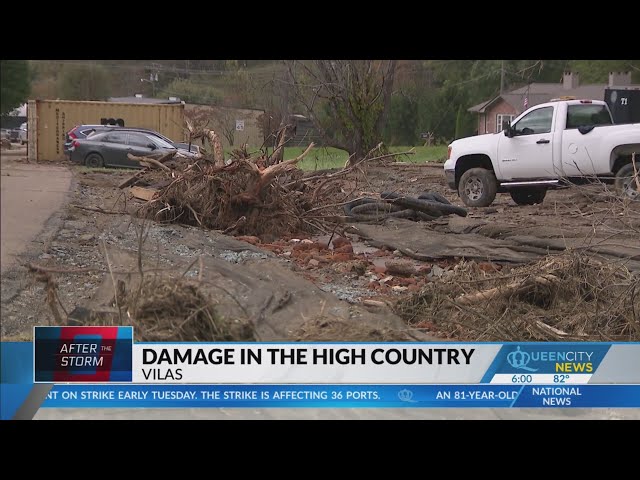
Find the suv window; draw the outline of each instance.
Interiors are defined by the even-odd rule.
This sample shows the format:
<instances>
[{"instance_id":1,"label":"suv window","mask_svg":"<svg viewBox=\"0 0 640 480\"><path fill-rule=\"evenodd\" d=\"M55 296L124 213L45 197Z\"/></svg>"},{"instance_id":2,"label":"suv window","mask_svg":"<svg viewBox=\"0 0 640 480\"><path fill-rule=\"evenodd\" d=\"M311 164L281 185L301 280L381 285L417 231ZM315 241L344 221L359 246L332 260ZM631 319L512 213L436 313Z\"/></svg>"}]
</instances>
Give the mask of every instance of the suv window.
<instances>
[{"instance_id":1,"label":"suv window","mask_svg":"<svg viewBox=\"0 0 640 480\"><path fill-rule=\"evenodd\" d=\"M578 104L580 105L568 105L566 129L574 129L581 126L592 125L610 125L613 123L611 117L605 105Z\"/></svg>"},{"instance_id":2,"label":"suv window","mask_svg":"<svg viewBox=\"0 0 640 480\"><path fill-rule=\"evenodd\" d=\"M84 129L81 129L79 132L80 134L85 136L86 137L96 132L96 128L88 128Z\"/></svg>"},{"instance_id":3,"label":"suv window","mask_svg":"<svg viewBox=\"0 0 640 480\"><path fill-rule=\"evenodd\" d=\"M127 139L127 135L124 133L116 132L112 132L107 134L102 138L102 141L112 143L126 144Z\"/></svg>"},{"instance_id":4,"label":"suv window","mask_svg":"<svg viewBox=\"0 0 640 480\"><path fill-rule=\"evenodd\" d=\"M129 144L133 146L142 147L146 148L150 143L154 143L147 136L142 134L136 133L129 133Z\"/></svg>"},{"instance_id":5,"label":"suv window","mask_svg":"<svg viewBox=\"0 0 640 480\"><path fill-rule=\"evenodd\" d=\"M517 122L514 127L520 135L526 135L548 133L551 131L551 127L553 115L553 107L544 107L531 112Z\"/></svg>"},{"instance_id":6,"label":"suv window","mask_svg":"<svg viewBox=\"0 0 640 480\"><path fill-rule=\"evenodd\" d=\"M158 146L162 148L170 149L174 149L176 147L170 143L166 141L162 138L152 134L146 134L145 136L152 142Z\"/></svg>"}]
</instances>

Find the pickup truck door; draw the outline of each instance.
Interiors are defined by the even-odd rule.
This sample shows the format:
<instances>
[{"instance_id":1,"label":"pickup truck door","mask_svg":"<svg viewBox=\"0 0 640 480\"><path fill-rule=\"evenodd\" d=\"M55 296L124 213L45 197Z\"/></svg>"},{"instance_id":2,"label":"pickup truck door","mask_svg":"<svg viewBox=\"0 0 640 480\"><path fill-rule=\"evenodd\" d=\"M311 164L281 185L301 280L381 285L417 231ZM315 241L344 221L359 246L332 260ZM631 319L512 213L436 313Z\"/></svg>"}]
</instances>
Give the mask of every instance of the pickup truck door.
<instances>
[{"instance_id":1,"label":"pickup truck door","mask_svg":"<svg viewBox=\"0 0 640 480\"><path fill-rule=\"evenodd\" d=\"M612 124L611 116L605 106L598 104L581 103L576 105L569 105L566 122L566 127L562 134L561 151L559 166L564 176L580 176L610 173L609 157L602 158L600 152L600 145L607 129L603 126ZM600 126L596 128L588 128Z\"/></svg>"},{"instance_id":2,"label":"pickup truck door","mask_svg":"<svg viewBox=\"0 0 640 480\"><path fill-rule=\"evenodd\" d=\"M501 136L498 145L497 159L501 178L499 180L508 181L546 179L555 178L553 163L554 117L554 106L548 106L533 110L519 120L512 126L516 134L512 137Z\"/></svg>"}]
</instances>

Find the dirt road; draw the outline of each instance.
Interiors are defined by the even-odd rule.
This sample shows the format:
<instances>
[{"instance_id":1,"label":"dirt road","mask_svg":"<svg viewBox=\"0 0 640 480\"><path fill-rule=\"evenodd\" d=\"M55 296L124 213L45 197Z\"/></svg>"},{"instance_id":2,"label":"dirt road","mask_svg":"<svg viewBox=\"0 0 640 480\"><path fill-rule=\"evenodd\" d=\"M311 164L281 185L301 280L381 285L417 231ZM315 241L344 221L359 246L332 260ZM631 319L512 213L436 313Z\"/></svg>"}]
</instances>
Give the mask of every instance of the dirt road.
<instances>
[{"instance_id":1,"label":"dirt road","mask_svg":"<svg viewBox=\"0 0 640 480\"><path fill-rule=\"evenodd\" d=\"M68 168L49 165L21 163L26 154L25 148L12 151L3 151L1 157L1 255L0 264L3 272L18 262L20 254L28 250L28 245L42 230L46 222L64 203L70 188L72 176Z\"/></svg>"}]
</instances>

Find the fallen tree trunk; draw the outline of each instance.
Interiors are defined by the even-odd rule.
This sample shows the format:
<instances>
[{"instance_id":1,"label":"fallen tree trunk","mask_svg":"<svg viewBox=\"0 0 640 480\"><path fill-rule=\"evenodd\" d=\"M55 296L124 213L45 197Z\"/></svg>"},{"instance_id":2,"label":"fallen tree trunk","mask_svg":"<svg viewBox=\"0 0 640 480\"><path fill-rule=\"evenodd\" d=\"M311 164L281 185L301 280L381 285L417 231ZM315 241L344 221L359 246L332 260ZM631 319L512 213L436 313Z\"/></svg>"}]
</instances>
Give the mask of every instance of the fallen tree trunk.
<instances>
[{"instance_id":1,"label":"fallen tree trunk","mask_svg":"<svg viewBox=\"0 0 640 480\"><path fill-rule=\"evenodd\" d=\"M127 154L127 158L133 161L137 161L144 166L154 166L162 169L171 173L171 169L159 161L155 159L148 157L141 157L130 154ZM172 153L170 158L176 154Z\"/></svg>"},{"instance_id":2,"label":"fallen tree trunk","mask_svg":"<svg viewBox=\"0 0 640 480\"><path fill-rule=\"evenodd\" d=\"M297 163L303 159L316 144L311 143L304 152L297 157L268 167L262 171L260 173L261 178L256 190L256 194L260 192L267 185L278 175L295 169Z\"/></svg>"},{"instance_id":3,"label":"fallen tree trunk","mask_svg":"<svg viewBox=\"0 0 640 480\"><path fill-rule=\"evenodd\" d=\"M516 294L520 294L525 292L536 285L550 286L560 281L559 278L551 274L544 274L536 277L529 278L500 287L496 287L469 295L462 295L455 299L455 302L461 305L470 305L479 303L485 301L489 301L498 297L507 297Z\"/></svg>"}]
</instances>

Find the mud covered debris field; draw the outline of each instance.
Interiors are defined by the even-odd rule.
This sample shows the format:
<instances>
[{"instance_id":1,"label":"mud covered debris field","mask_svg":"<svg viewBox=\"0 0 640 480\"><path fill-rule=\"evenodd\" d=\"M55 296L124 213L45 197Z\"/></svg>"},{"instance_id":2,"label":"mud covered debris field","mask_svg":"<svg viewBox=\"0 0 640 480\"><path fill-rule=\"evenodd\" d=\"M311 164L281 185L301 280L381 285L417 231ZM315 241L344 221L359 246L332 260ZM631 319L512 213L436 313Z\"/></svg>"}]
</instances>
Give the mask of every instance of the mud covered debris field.
<instances>
[{"instance_id":1,"label":"mud covered debris field","mask_svg":"<svg viewBox=\"0 0 640 480\"><path fill-rule=\"evenodd\" d=\"M257 216L217 229L215 224L199 225L198 207L187 222L168 216L160 204L152 208L120 185L136 172L71 167L74 180L65 206L48 221L45 229L2 275L2 339L30 338L32 325L63 324L134 324L138 340L155 341L276 341L407 341L439 339L493 341L533 340L640 341L640 202L620 199L600 184L551 191L541 205L517 206L508 195L500 195L490 208L466 208L467 216L451 214L423 220L393 216L363 223L361 217L344 217L344 199L379 198L383 191L416 198L425 192L441 195L454 205L463 206L456 194L447 188L441 164L371 163L320 189L313 201L326 207L321 214L301 216L299 224L286 224L275 209L313 209L299 200L305 192L273 198L274 211L263 210L264 222ZM232 211L211 204L221 216ZM287 172L292 182L300 173ZM255 231L246 230L247 220Z\"/></svg>"}]
</instances>

